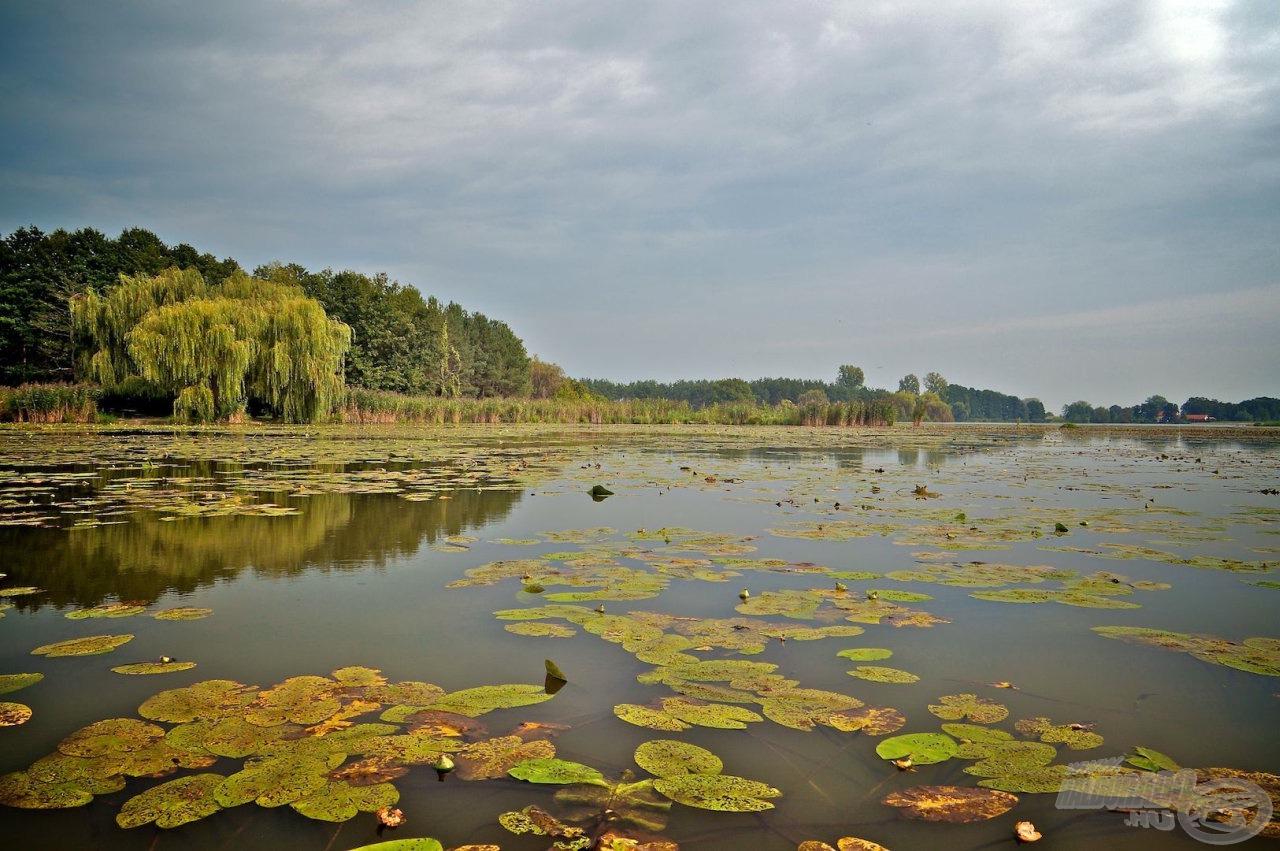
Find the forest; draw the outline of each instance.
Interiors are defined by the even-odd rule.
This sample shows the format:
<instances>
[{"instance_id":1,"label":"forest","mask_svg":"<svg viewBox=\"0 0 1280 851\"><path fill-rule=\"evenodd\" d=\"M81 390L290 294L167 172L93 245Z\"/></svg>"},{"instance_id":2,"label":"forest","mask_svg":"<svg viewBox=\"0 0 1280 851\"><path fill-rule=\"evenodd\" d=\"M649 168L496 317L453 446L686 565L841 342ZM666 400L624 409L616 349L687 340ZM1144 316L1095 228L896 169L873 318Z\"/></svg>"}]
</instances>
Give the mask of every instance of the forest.
<instances>
[{"instance_id":1,"label":"forest","mask_svg":"<svg viewBox=\"0 0 1280 851\"><path fill-rule=\"evenodd\" d=\"M1040 400L951 383L938 372L905 375L894 390L868 387L861 367L841 364L832 381L780 377L618 382L568 376L560 366L529 355L522 340L507 324L392 280L384 273L323 270L277 261L247 271L234 259L206 254L185 243L170 247L149 229L129 228L114 239L93 228L44 232L30 225L0 239L0 419L83 420L103 411L205 421L257 416L296 421L436 421L704 422L854 425L911 422L1042 422L1055 419ZM1194 396L1181 406L1155 394L1136 405L1095 406L1082 400L1063 407L1060 418L1075 423L1134 423L1280 420L1280 400L1264 396L1235 403Z\"/></svg>"}]
</instances>

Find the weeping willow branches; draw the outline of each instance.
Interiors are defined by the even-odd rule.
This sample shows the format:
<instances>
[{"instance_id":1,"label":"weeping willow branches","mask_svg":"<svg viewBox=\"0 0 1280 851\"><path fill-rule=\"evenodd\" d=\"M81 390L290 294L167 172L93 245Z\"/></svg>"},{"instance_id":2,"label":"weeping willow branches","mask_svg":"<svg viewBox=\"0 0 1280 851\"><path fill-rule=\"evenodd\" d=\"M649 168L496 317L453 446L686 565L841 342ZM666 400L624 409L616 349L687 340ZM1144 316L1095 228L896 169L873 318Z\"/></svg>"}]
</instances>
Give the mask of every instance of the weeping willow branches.
<instances>
[{"instance_id":1,"label":"weeping willow branches","mask_svg":"<svg viewBox=\"0 0 1280 851\"><path fill-rule=\"evenodd\" d=\"M90 292L73 300L72 310L76 331L83 343L82 368L109 390L129 377L139 377L175 395L174 414L181 420L209 421L241 414L250 399L277 416L293 422L312 422L328 414L341 398L343 359L352 339L349 327L328 317L319 303L294 286L251 278L238 272L220 286L208 287L196 271L171 269L156 276L122 277L121 284L103 297Z\"/></svg>"}]
</instances>

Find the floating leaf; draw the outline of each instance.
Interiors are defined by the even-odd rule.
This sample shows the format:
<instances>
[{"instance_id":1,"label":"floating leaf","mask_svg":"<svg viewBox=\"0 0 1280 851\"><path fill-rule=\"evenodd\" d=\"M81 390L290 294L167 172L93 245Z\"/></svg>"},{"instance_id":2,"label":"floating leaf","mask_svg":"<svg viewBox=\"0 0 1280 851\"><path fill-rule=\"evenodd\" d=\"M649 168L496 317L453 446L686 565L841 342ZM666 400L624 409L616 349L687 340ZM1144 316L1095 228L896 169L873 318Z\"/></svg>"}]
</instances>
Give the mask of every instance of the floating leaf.
<instances>
[{"instance_id":1,"label":"floating leaf","mask_svg":"<svg viewBox=\"0 0 1280 851\"><path fill-rule=\"evenodd\" d=\"M171 673L189 670L197 666L195 662L187 662L172 661L168 662L149 662L124 665L111 668L114 673L129 675L145 675Z\"/></svg>"},{"instance_id":2,"label":"floating leaf","mask_svg":"<svg viewBox=\"0 0 1280 851\"><path fill-rule=\"evenodd\" d=\"M670 715L682 721L699 726L724 729L746 729L747 723L764 721L763 716L742 707L717 703L709 703L685 697L663 698L662 704L663 710Z\"/></svg>"},{"instance_id":3,"label":"floating leaf","mask_svg":"<svg viewBox=\"0 0 1280 851\"><path fill-rule=\"evenodd\" d=\"M1177 771L1181 768L1174 760L1161 752L1139 746L1134 746L1135 756L1131 756L1126 760L1129 764L1148 771L1160 771L1164 770Z\"/></svg>"},{"instance_id":4,"label":"floating leaf","mask_svg":"<svg viewBox=\"0 0 1280 851\"><path fill-rule=\"evenodd\" d=\"M233 807L252 801L263 807L281 806L314 794L327 785L326 775L332 767L327 760L304 756L257 758L246 762L242 770L225 778L213 791L215 799L224 807Z\"/></svg>"},{"instance_id":5,"label":"floating leaf","mask_svg":"<svg viewBox=\"0 0 1280 851\"><path fill-rule=\"evenodd\" d=\"M183 621L201 619L213 614L213 610L208 608L188 607L177 607L156 612L153 617L157 619L171 621Z\"/></svg>"},{"instance_id":6,"label":"floating leaf","mask_svg":"<svg viewBox=\"0 0 1280 851\"><path fill-rule=\"evenodd\" d=\"M112 604L104 604L86 609L78 610L66 613L65 617L69 619L115 618L132 616L143 613L146 607L142 605L122 603L114 603Z\"/></svg>"},{"instance_id":7,"label":"floating leaf","mask_svg":"<svg viewBox=\"0 0 1280 851\"><path fill-rule=\"evenodd\" d=\"M246 705L253 701L257 694L256 690L231 680L210 680L193 684L187 687L160 692L147 700L139 707L139 714L151 720L172 723L184 723L199 719L215 719L232 714L240 714Z\"/></svg>"},{"instance_id":8,"label":"floating leaf","mask_svg":"<svg viewBox=\"0 0 1280 851\"><path fill-rule=\"evenodd\" d=\"M956 755L957 742L949 736L942 733L915 733L897 736L881 741L877 746L876 751L879 756L886 760L909 758L913 764L922 765L942 762Z\"/></svg>"},{"instance_id":9,"label":"floating leaf","mask_svg":"<svg viewBox=\"0 0 1280 851\"><path fill-rule=\"evenodd\" d=\"M611 824L653 832L662 831L666 825L666 815L672 806L671 801L654 792L652 780L636 782L630 772L625 772L618 781L607 786L589 785L571 785L556 791L555 800L564 810L564 820L572 822L598 822L603 815Z\"/></svg>"},{"instance_id":10,"label":"floating leaf","mask_svg":"<svg viewBox=\"0 0 1280 851\"><path fill-rule=\"evenodd\" d=\"M44 673L24 673L22 674L16 674L0 675L0 694L5 694L22 689L41 681L44 677Z\"/></svg>"},{"instance_id":11,"label":"floating leaf","mask_svg":"<svg viewBox=\"0 0 1280 851\"><path fill-rule=\"evenodd\" d=\"M1089 730L1086 725L1076 724L1054 724L1044 717L1019 720L1014 727L1023 734L1039 736L1042 742L1063 743L1075 750L1089 749L1100 746L1104 741L1102 736Z\"/></svg>"},{"instance_id":12,"label":"floating leaf","mask_svg":"<svg viewBox=\"0 0 1280 851\"><path fill-rule=\"evenodd\" d=\"M635 750L634 757L636 763L650 773L662 778L681 777L688 774L718 774L723 767L722 761L713 753L703 748L687 743L674 740L650 740L639 745Z\"/></svg>"},{"instance_id":13,"label":"floating leaf","mask_svg":"<svg viewBox=\"0 0 1280 851\"><path fill-rule=\"evenodd\" d=\"M344 782L330 782L315 793L291 802L289 806L298 813L308 818L331 822L343 822L355 817L360 812L374 812L397 803L399 799L399 791L389 783L381 783L359 786ZM438 842L434 848L440 849Z\"/></svg>"},{"instance_id":14,"label":"floating leaf","mask_svg":"<svg viewBox=\"0 0 1280 851\"><path fill-rule=\"evenodd\" d=\"M111 753L141 750L164 738L165 730L157 725L134 719L120 718L100 721L77 730L58 744L59 751L70 756L85 757L95 757Z\"/></svg>"},{"instance_id":15,"label":"floating leaf","mask_svg":"<svg viewBox=\"0 0 1280 851\"><path fill-rule=\"evenodd\" d=\"M997 722L1008 716L1008 709L1003 705L989 699L971 694L941 696L938 704L928 706L929 712L942 719L952 721L966 719L977 724L985 724Z\"/></svg>"},{"instance_id":16,"label":"floating leaf","mask_svg":"<svg viewBox=\"0 0 1280 851\"><path fill-rule=\"evenodd\" d=\"M882 799L882 803L902 810L902 814L908 818L957 824L968 823L985 820L1001 815L1011 809L1019 801L1015 795L995 790L952 786L919 786L893 792Z\"/></svg>"},{"instance_id":17,"label":"floating leaf","mask_svg":"<svg viewBox=\"0 0 1280 851\"><path fill-rule=\"evenodd\" d=\"M515 634L538 637L568 638L578 634L573 628L560 624L554 624L531 622L516 623L504 625L504 629Z\"/></svg>"},{"instance_id":18,"label":"floating leaf","mask_svg":"<svg viewBox=\"0 0 1280 851\"><path fill-rule=\"evenodd\" d=\"M626 703L613 706L613 711L616 716L625 722L650 729L675 732L688 729L693 725L677 718L666 711L652 707Z\"/></svg>"},{"instance_id":19,"label":"floating leaf","mask_svg":"<svg viewBox=\"0 0 1280 851\"><path fill-rule=\"evenodd\" d=\"M0 776L0 803L8 806L26 809L60 809L78 807L89 803L94 797L93 793L85 789L81 782L77 781L54 783L46 783L35 779L24 772L15 772Z\"/></svg>"},{"instance_id":20,"label":"floating leaf","mask_svg":"<svg viewBox=\"0 0 1280 851\"><path fill-rule=\"evenodd\" d=\"M1139 643L1190 654L1200 660L1266 676L1280 676L1280 646L1273 644L1274 639L1260 638L1251 638L1239 643L1205 635L1191 635L1138 627L1103 626L1092 629L1104 637Z\"/></svg>"},{"instance_id":21,"label":"floating leaf","mask_svg":"<svg viewBox=\"0 0 1280 851\"><path fill-rule=\"evenodd\" d=\"M30 707L19 703L9 702L0 702L0 727L17 726L23 724L31 718L32 714Z\"/></svg>"},{"instance_id":22,"label":"floating leaf","mask_svg":"<svg viewBox=\"0 0 1280 851\"><path fill-rule=\"evenodd\" d=\"M774 808L774 804L763 799L777 797L782 794L779 790L762 783L731 775L711 774L690 774L683 776L666 777L655 781L654 788L662 794L679 803L702 809L735 812L761 811Z\"/></svg>"},{"instance_id":23,"label":"floating leaf","mask_svg":"<svg viewBox=\"0 0 1280 851\"><path fill-rule=\"evenodd\" d=\"M906 724L906 719L899 710L887 707L864 707L831 714L823 722L828 726L847 732L860 731L870 736L879 736L894 732Z\"/></svg>"},{"instance_id":24,"label":"floating leaf","mask_svg":"<svg viewBox=\"0 0 1280 851\"><path fill-rule=\"evenodd\" d=\"M563 681L567 682L567 678L555 662L547 658L544 662L546 676Z\"/></svg>"},{"instance_id":25,"label":"floating leaf","mask_svg":"<svg viewBox=\"0 0 1280 851\"><path fill-rule=\"evenodd\" d=\"M547 694L542 685L530 685L517 684L511 685L484 686L466 689L451 693L429 704L430 708L444 710L474 717L497 709L518 707L540 703L550 699L553 695Z\"/></svg>"},{"instance_id":26,"label":"floating leaf","mask_svg":"<svg viewBox=\"0 0 1280 851\"><path fill-rule=\"evenodd\" d=\"M469 744L457 751L457 776L464 780L479 780L503 777L518 763L531 759L552 759L555 754L555 747L549 741L541 740L526 742L515 736L505 736Z\"/></svg>"},{"instance_id":27,"label":"floating leaf","mask_svg":"<svg viewBox=\"0 0 1280 851\"><path fill-rule=\"evenodd\" d=\"M132 640L134 636L130 634L124 635L109 635L93 636L53 643L41 646L31 651L31 655L43 655L49 657L62 657L95 655L104 654L113 650Z\"/></svg>"},{"instance_id":28,"label":"floating leaf","mask_svg":"<svg viewBox=\"0 0 1280 851\"><path fill-rule=\"evenodd\" d=\"M0 588L0 598L7 598L44 593L44 590L33 586L24 586L20 587Z\"/></svg>"},{"instance_id":29,"label":"floating leaf","mask_svg":"<svg viewBox=\"0 0 1280 851\"><path fill-rule=\"evenodd\" d=\"M857 666L854 670L847 672L851 676L874 682L907 684L917 682L919 677L908 672L893 668L880 666L865 666Z\"/></svg>"},{"instance_id":30,"label":"floating leaf","mask_svg":"<svg viewBox=\"0 0 1280 851\"><path fill-rule=\"evenodd\" d=\"M863 662L878 661L889 658L893 655L893 651L888 649L878 648L854 648L841 651L835 655L849 660Z\"/></svg>"},{"instance_id":31,"label":"floating leaf","mask_svg":"<svg viewBox=\"0 0 1280 851\"><path fill-rule=\"evenodd\" d=\"M577 784L608 785L599 771L591 767L575 762L551 758L524 759L507 771L510 776L533 783L552 784Z\"/></svg>"},{"instance_id":32,"label":"floating leaf","mask_svg":"<svg viewBox=\"0 0 1280 851\"><path fill-rule=\"evenodd\" d=\"M432 838L409 838L382 842L361 846L351 851L444 851L443 847L439 841Z\"/></svg>"},{"instance_id":33,"label":"floating leaf","mask_svg":"<svg viewBox=\"0 0 1280 851\"><path fill-rule=\"evenodd\" d=\"M349 666L332 671L330 676L343 686L349 689L374 687L387 685L387 680L380 670L361 666Z\"/></svg>"},{"instance_id":34,"label":"floating leaf","mask_svg":"<svg viewBox=\"0 0 1280 851\"><path fill-rule=\"evenodd\" d=\"M117 825L126 829L152 823L161 828L172 828L203 818L216 812L222 808L214 796L215 791L226 778L216 774L199 774L177 779L151 788L125 802L116 818Z\"/></svg>"},{"instance_id":35,"label":"floating leaf","mask_svg":"<svg viewBox=\"0 0 1280 851\"><path fill-rule=\"evenodd\" d=\"M259 692L255 700L245 708L244 719L257 726L272 726L288 722L309 725L319 723L339 712L342 707L338 697L341 687L337 681L325 677L311 676L290 677L274 687Z\"/></svg>"}]
</instances>

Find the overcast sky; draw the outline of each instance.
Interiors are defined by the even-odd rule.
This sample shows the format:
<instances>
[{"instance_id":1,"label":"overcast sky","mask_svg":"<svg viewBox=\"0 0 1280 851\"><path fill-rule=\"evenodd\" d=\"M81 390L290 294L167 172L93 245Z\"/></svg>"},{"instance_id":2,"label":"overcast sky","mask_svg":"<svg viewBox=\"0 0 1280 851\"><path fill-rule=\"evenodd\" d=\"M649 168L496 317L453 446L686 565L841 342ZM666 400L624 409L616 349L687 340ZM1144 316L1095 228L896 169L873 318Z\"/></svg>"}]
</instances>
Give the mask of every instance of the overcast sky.
<instances>
[{"instance_id":1,"label":"overcast sky","mask_svg":"<svg viewBox=\"0 0 1280 851\"><path fill-rule=\"evenodd\" d=\"M269 260L388 273L401 282L509 323L532 352L578 376L613 378L834 377L839 363L861 364L872 387L936 369L953 382L1042 398L1052 410L1080 397L1099 405L1206 394L1228 400L1280 393L1280 3L1160 0L752 2L551 2L85 2L0 0L0 230L96 227L113 236L133 225L253 267Z\"/></svg>"}]
</instances>

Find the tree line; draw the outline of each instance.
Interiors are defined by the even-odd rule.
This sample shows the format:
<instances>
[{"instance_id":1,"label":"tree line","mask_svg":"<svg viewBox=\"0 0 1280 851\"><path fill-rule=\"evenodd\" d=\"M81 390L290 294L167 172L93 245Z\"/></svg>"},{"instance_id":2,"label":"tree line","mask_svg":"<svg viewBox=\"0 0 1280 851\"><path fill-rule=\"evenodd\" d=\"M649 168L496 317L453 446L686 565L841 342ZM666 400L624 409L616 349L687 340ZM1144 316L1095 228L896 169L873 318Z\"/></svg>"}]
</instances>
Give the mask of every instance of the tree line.
<instances>
[{"instance_id":1,"label":"tree line","mask_svg":"<svg viewBox=\"0 0 1280 851\"><path fill-rule=\"evenodd\" d=\"M1096 406L1084 400L1078 400L1062 407L1062 419L1075 423L1116 424L1139 423L1171 423L1203 421L1207 418L1225 422L1280 422L1280 399L1269 397L1256 397L1236 403L1223 402L1205 397L1191 397L1180 406L1160 395L1152 395L1142 402L1127 406L1116 405Z\"/></svg>"},{"instance_id":2,"label":"tree line","mask_svg":"<svg viewBox=\"0 0 1280 851\"><path fill-rule=\"evenodd\" d=\"M522 395L530 389L530 360L521 341L505 323L419 293L380 274L371 276L352 271L310 271L298 264L271 263L248 276L236 260L202 253L186 243L170 247L151 231L132 227L113 239L92 228L46 232L26 226L0 239L0 385L93 380L123 398L186 398L177 408L193 414L214 408L224 415L231 401L211 398L240 387L231 377L257 349L254 327L262 331L261 309L288 301L296 315L323 316L346 327L348 341L333 365L337 382L378 390L455 398L479 398ZM182 384L198 361L212 357L215 338L226 344L227 374L205 381L208 397ZM241 401L273 412L280 401L251 391L260 384L247 383ZM143 355L144 339L172 344L160 361ZM310 341L319 350L331 350L335 338L318 333ZM308 377L323 396L329 376ZM277 349L279 373L273 380L284 381L285 359ZM158 364L162 359L168 366L142 369L143 362ZM84 316L73 317L73 305L82 305ZM186 339L186 334L203 334L204 340Z\"/></svg>"}]
</instances>

